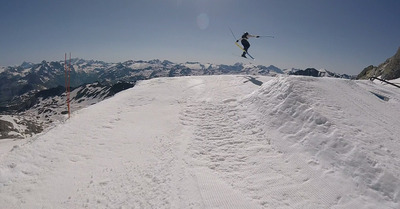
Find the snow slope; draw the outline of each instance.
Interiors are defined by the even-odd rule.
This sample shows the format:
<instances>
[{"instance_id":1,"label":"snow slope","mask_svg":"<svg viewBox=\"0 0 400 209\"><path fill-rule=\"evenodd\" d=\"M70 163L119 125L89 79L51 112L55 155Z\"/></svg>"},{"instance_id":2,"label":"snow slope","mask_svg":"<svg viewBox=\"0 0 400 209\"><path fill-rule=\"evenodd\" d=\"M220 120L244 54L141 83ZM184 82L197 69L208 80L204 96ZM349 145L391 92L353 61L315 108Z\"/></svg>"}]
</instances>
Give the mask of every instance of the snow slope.
<instances>
[{"instance_id":1,"label":"snow slope","mask_svg":"<svg viewBox=\"0 0 400 209\"><path fill-rule=\"evenodd\" d=\"M104 101L74 113L71 119L9 151L0 154L0 206L6 208L400 208L400 144L399 140L400 90L368 81L354 81L338 79L287 76L273 77L222 76L199 77L160 78L141 82L136 86ZM387 101L378 98L375 94L384 95Z\"/></svg>"}]
</instances>

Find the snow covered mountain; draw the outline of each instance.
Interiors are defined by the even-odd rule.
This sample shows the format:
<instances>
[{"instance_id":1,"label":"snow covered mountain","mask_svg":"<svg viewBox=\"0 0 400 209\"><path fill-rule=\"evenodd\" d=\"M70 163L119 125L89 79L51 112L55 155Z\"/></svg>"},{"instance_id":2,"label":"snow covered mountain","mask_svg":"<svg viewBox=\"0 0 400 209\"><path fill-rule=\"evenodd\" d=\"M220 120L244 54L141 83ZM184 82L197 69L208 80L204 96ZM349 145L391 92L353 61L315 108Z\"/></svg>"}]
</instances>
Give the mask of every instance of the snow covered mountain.
<instances>
[{"instance_id":1,"label":"snow covered mountain","mask_svg":"<svg viewBox=\"0 0 400 209\"><path fill-rule=\"evenodd\" d=\"M65 80L64 61L52 62L43 61L38 64L24 62L20 66L4 68L0 73L0 115L5 115L0 117L0 138L29 136L42 131L44 127L48 127L50 122L61 121L65 112L65 97L64 93ZM267 67L260 65L237 63L233 65L224 65L204 64L197 62L175 63L165 60L135 61L131 60L119 63L108 63L100 61L77 59L71 59L71 86L80 86L76 89L86 88L90 89L94 86L103 85L103 93L108 95L108 90L113 85L119 82L133 84L137 81L160 77L194 76L205 75L224 75L228 74L247 75L266 75L275 76L280 74L284 74L286 70L282 70L275 66L271 65ZM316 76L324 76L341 77L327 71L322 72L318 72ZM94 103L90 93L79 99L90 101L89 103ZM290 73L300 75L308 75L299 70L291 70ZM75 111L84 106L76 105L73 110ZM106 97L96 97L95 101L100 101ZM44 99L39 95L49 95ZM77 99L73 98L74 103ZM13 118L11 115L18 116ZM89 92L92 90L84 90Z\"/></svg>"},{"instance_id":2,"label":"snow covered mountain","mask_svg":"<svg viewBox=\"0 0 400 209\"><path fill-rule=\"evenodd\" d=\"M134 61L130 60L125 62L117 63L108 63L100 61L86 60L76 58L71 60L71 86L75 87L87 83L92 83L97 81L102 82L106 81L111 83L115 83L120 81L131 82L158 77L173 77L178 76L201 75L241 74L254 75L273 75L285 73L284 71L272 65L268 66L238 63L231 65L226 65L204 64L196 62L174 63L166 60ZM38 91L59 86L65 86L65 80L64 61L55 61L51 62L43 61L38 64L24 62L19 66L3 68L0 72L0 106L6 105L14 96L18 96L31 91ZM336 76L332 74L328 75Z\"/></svg>"},{"instance_id":3,"label":"snow covered mountain","mask_svg":"<svg viewBox=\"0 0 400 209\"><path fill-rule=\"evenodd\" d=\"M64 61L56 62L51 62L43 61L38 64L29 63L25 62L19 66L5 68L3 72L0 73L0 105L8 104L6 102L15 96L19 96L30 91L38 91L56 87L59 86L65 86L65 78ZM101 73L111 65L103 62L95 61L87 61L79 59L72 59L71 86L79 86L85 83L92 83L98 80L98 73Z\"/></svg>"},{"instance_id":4,"label":"snow covered mountain","mask_svg":"<svg viewBox=\"0 0 400 209\"><path fill-rule=\"evenodd\" d=\"M290 71L287 73L290 75L299 75L317 77L331 77L338 78L351 79L355 79L355 76L353 76L345 74L339 74L331 72L325 69L318 70L314 68L308 68L304 70L301 70L301 69Z\"/></svg>"},{"instance_id":5,"label":"snow covered mountain","mask_svg":"<svg viewBox=\"0 0 400 209\"><path fill-rule=\"evenodd\" d=\"M8 106L4 107L0 110L0 139L9 138L20 138L31 137L54 125L53 123L58 123L64 121L67 113L65 88L61 86L37 92L30 92L14 98L9 102ZM76 88L71 89L70 98L71 109L75 111L96 103L110 97L123 90L133 87L135 84L119 82L115 84L95 83L82 85Z\"/></svg>"},{"instance_id":6,"label":"snow covered mountain","mask_svg":"<svg viewBox=\"0 0 400 209\"><path fill-rule=\"evenodd\" d=\"M42 134L25 140L13 141L0 140L0 187L0 206L6 208L221 208L279 208L283 209L304 208L373 208L394 209L400 207L400 147L399 139L400 93L396 87L368 81L279 75L275 77L265 76L229 75L225 76L202 76L158 78L138 82L135 86L108 99L73 113L71 119L59 124ZM383 100L375 95L385 95L389 100Z\"/></svg>"}]
</instances>

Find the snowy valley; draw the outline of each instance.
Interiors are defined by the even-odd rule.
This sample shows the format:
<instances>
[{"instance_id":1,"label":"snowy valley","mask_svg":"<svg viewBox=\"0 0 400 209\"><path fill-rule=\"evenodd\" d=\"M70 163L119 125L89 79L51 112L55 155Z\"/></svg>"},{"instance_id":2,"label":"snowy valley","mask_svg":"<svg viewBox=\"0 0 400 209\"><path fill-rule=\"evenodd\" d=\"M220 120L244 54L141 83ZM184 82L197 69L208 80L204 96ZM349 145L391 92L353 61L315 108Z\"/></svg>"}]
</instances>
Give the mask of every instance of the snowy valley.
<instances>
[{"instance_id":1,"label":"snowy valley","mask_svg":"<svg viewBox=\"0 0 400 209\"><path fill-rule=\"evenodd\" d=\"M342 79L279 75L275 76L225 75L170 77L138 81L134 87L121 92L112 97L74 112L69 120L55 124L53 128L31 138L17 141L0 140L0 206L7 208L338 208L400 208L400 198L400 92L398 88L375 81L358 81Z\"/></svg>"}]
</instances>

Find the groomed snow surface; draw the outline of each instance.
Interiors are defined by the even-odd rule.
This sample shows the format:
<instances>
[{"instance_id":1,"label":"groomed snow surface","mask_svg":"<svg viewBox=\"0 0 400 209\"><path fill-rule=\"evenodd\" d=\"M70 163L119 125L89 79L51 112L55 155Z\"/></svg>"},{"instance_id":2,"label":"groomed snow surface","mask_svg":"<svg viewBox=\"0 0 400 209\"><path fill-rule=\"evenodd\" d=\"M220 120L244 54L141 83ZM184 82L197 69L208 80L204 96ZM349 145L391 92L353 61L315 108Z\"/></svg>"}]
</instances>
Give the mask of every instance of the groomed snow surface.
<instances>
[{"instance_id":1,"label":"groomed snow surface","mask_svg":"<svg viewBox=\"0 0 400 209\"><path fill-rule=\"evenodd\" d=\"M0 156L0 208L233 208L352 208L400 208L400 89L379 83L338 79L286 76L272 77L224 76L162 78L143 81L133 88L120 93L109 99L74 113L70 119L45 133L4 151ZM380 99L377 94L385 97L387 101Z\"/></svg>"}]
</instances>

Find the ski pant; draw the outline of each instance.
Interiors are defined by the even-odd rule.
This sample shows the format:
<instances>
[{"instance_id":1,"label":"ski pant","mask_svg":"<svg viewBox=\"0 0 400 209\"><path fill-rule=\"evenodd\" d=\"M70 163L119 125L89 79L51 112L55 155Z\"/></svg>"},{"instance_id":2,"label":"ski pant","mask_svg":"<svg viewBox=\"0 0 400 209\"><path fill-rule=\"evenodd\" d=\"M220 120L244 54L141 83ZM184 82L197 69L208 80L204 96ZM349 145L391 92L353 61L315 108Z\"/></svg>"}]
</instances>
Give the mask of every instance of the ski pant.
<instances>
[{"instance_id":1,"label":"ski pant","mask_svg":"<svg viewBox=\"0 0 400 209\"><path fill-rule=\"evenodd\" d=\"M250 44L246 39L242 39L241 42L245 51L247 52L248 48L249 50Z\"/></svg>"}]
</instances>

